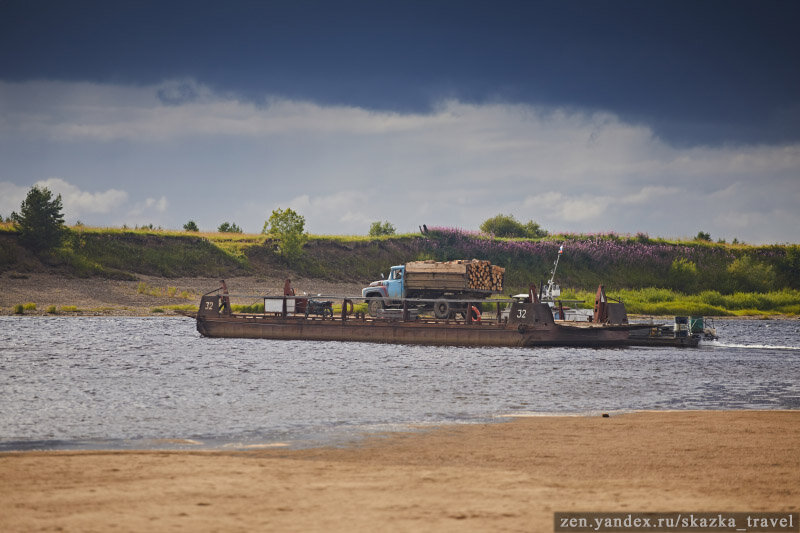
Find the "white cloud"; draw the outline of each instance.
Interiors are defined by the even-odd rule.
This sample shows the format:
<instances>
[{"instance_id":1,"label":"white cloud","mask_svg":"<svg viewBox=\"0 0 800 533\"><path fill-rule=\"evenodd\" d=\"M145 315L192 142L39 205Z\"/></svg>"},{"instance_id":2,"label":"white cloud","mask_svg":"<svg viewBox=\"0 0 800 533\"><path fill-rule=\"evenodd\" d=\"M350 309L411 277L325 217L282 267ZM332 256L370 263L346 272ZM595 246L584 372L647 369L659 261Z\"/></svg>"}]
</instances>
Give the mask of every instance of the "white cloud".
<instances>
[{"instance_id":1,"label":"white cloud","mask_svg":"<svg viewBox=\"0 0 800 533\"><path fill-rule=\"evenodd\" d=\"M596 219L616 206L630 206L643 205L655 199L673 201L672 196L681 192L675 187L647 186L636 192L617 197L605 195L595 195L581 194L573 196L567 196L557 191L549 191L540 195L527 196L522 204L527 208L535 208L555 217L569 219L575 221L582 221Z\"/></svg>"},{"instance_id":2,"label":"white cloud","mask_svg":"<svg viewBox=\"0 0 800 533\"><path fill-rule=\"evenodd\" d=\"M632 205L638 205L645 204L655 199L667 199L671 201L673 200L672 196L685 192L676 187L654 186L647 186L635 193L624 196L620 199L620 203Z\"/></svg>"},{"instance_id":3,"label":"white cloud","mask_svg":"<svg viewBox=\"0 0 800 533\"><path fill-rule=\"evenodd\" d=\"M316 233L329 234L335 233L335 231L325 231L325 228L333 227L342 228L337 231L348 233L364 233L364 228L376 219L369 217L369 210L370 200L367 194L357 191L341 191L329 195L317 196L301 195L289 201L288 206L304 216L306 220L306 230L310 227L317 228Z\"/></svg>"},{"instance_id":4,"label":"white cloud","mask_svg":"<svg viewBox=\"0 0 800 533\"><path fill-rule=\"evenodd\" d=\"M161 197L157 199L151 198L146 198L145 204L147 208L154 208L157 212L161 213L165 212L168 206L168 202L165 196L161 196Z\"/></svg>"},{"instance_id":5,"label":"white cloud","mask_svg":"<svg viewBox=\"0 0 800 533\"><path fill-rule=\"evenodd\" d=\"M36 185L47 187L55 194L61 194L65 213L70 216L77 217L87 214L99 213L103 214L112 212L127 202L128 198L128 192L113 188L105 191L92 193L84 191L60 178L50 178L45 180L37 182Z\"/></svg>"},{"instance_id":6,"label":"white cloud","mask_svg":"<svg viewBox=\"0 0 800 533\"><path fill-rule=\"evenodd\" d=\"M13 212L19 212L21 203L25 198L29 187L19 186L9 182L0 182L0 215L7 218Z\"/></svg>"},{"instance_id":7,"label":"white cloud","mask_svg":"<svg viewBox=\"0 0 800 533\"><path fill-rule=\"evenodd\" d=\"M135 204L128 212L128 218L133 217L137 217L141 215L156 214L166 212L168 205L168 200L164 195L159 198L147 198L142 202Z\"/></svg>"},{"instance_id":8,"label":"white cloud","mask_svg":"<svg viewBox=\"0 0 800 533\"><path fill-rule=\"evenodd\" d=\"M109 189L105 191L95 192L82 191L76 186L60 178L49 178L35 182L32 186L46 187L52 192L54 196L61 195L64 215L69 220L74 220L86 214L109 214L127 202L128 192L116 189ZM13 210L18 212L22 201L24 200L30 187L20 186L7 182L0 182L0 209L9 213Z\"/></svg>"},{"instance_id":9,"label":"white cloud","mask_svg":"<svg viewBox=\"0 0 800 533\"><path fill-rule=\"evenodd\" d=\"M317 233L366 233L371 221L388 220L405 232L423 223L476 229L482 220L501 212L536 221L549 230L582 231L611 230L669 236L694 235L701 229L719 237L736 236L752 242L798 240L800 189L800 144L678 148L662 142L644 125L627 123L610 113L499 103L476 105L451 100L441 102L429 113L392 113L268 97L261 106L216 93L193 80L172 80L157 85L138 87L56 82L0 83L0 150L7 175L31 175L30 162L21 157L12 165L13 153L1 146L43 146L49 163L63 170L44 175L76 175L79 171L92 172L95 183L108 183L109 190L97 192L72 191L71 205L79 211L101 215L125 210L128 217L156 217L175 228L194 217L203 227L216 227L221 220L239 216L241 226L259 231L270 206L293 207L306 217L308 230ZM8 211L6 196L19 197L19 190L5 186L0 212ZM124 191L141 200L130 206ZM141 193L156 188L163 196Z\"/></svg>"}]
</instances>

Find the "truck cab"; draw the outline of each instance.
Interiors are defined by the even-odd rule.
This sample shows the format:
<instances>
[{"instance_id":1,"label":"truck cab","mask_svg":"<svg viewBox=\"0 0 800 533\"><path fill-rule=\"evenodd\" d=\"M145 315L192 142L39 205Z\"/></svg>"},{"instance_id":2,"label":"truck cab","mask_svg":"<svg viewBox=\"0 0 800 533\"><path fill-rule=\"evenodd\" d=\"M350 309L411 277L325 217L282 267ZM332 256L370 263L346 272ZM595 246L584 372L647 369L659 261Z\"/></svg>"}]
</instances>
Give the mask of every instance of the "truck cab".
<instances>
[{"instance_id":1,"label":"truck cab","mask_svg":"<svg viewBox=\"0 0 800 533\"><path fill-rule=\"evenodd\" d=\"M386 286L387 294L390 299L402 299L405 295L405 288L404 284L405 276L405 266L403 265L391 267L389 277L386 281Z\"/></svg>"},{"instance_id":2,"label":"truck cab","mask_svg":"<svg viewBox=\"0 0 800 533\"><path fill-rule=\"evenodd\" d=\"M382 299L393 300L401 300L405 295L405 265L391 266L388 278L370 283L369 287L362 289L362 296L367 299L370 312L374 317L377 313L378 309L382 308L384 303ZM384 302L388 304L391 302Z\"/></svg>"}]
</instances>

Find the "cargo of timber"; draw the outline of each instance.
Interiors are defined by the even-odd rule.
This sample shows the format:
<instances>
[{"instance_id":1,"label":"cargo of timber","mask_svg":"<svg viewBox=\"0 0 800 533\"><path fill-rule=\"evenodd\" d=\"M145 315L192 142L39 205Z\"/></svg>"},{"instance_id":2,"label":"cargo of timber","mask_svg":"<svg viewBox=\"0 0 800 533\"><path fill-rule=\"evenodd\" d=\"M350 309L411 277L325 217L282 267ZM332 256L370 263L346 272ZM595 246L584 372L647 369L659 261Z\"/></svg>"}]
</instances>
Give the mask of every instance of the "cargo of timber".
<instances>
[{"instance_id":1,"label":"cargo of timber","mask_svg":"<svg viewBox=\"0 0 800 533\"><path fill-rule=\"evenodd\" d=\"M609 347L628 345L631 331L651 326L630 324L623 302L609 302L602 285L597 290L592 320L576 321L555 320L551 305L540 300L535 287L531 285L528 293L524 298L486 300L468 299L449 300L461 313L449 313L446 318L437 318L423 313L433 302L423 298L401 298L393 302L398 308L379 309L375 317L354 310L354 302L368 300L366 296L355 297L329 296L322 302L318 299L297 296L287 279L282 296L264 296L264 313L236 313L231 311L231 297L223 280L220 288L202 296L196 320L197 330L205 337L217 337L360 342L464 346L530 347L539 346ZM341 311L333 314L331 301L341 300Z\"/></svg>"}]
</instances>

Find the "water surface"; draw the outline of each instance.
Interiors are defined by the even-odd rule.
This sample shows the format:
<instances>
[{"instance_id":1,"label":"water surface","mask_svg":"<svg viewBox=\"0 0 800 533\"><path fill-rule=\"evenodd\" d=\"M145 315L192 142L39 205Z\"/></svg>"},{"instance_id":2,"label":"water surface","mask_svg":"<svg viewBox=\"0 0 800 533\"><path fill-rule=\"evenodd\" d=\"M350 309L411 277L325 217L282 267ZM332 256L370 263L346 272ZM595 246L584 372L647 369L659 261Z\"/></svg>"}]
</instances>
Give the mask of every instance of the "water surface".
<instances>
[{"instance_id":1,"label":"water surface","mask_svg":"<svg viewBox=\"0 0 800 533\"><path fill-rule=\"evenodd\" d=\"M698 349L649 348L601 349L551 348L538 349L441 347L355 343L202 338L191 320L172 318L96 317L0 317L0 449L119 448L202 446L210 447L285 444L301 446L342 443L362 433L429 425L490 420L509 413L591 413L645 409L800 409L800 320L716 320L721 341L702 344Z\"/></svg>"}]
</instances>

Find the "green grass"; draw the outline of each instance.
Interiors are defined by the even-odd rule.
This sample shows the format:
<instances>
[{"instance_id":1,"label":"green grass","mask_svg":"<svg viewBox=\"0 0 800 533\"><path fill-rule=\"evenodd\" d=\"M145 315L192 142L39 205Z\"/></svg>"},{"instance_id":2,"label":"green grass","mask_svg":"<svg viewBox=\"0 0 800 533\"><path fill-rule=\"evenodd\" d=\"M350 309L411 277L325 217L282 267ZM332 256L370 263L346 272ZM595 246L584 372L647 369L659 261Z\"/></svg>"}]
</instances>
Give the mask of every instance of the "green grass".
<instances>
[{"instance_id":1,"label":"green grass","mask_svg":"<svg viewBox=\"0 0 800 533\"><path fill-rule=\"evenodd\" d=\"M366 302L358 303L353 302L353 313L359 312L366 313L368 309ZM340 303L338 304L333 304L333 312L335 316L340 316L342 309L342 304Z\"/></svg>"},{"instance_id":2,"label":"green grass","mask_svg":"<svg viewBox=\"0 0 800 533\"><path fill-rule=\"evenodd\" d=\"M215 277L224 273L246 270L248 260L226 246L213 243L203 235L149 230L124 230L87 228L81 227L73 230L62 247L54 253L56 261L69 266L81 276L102 275L112 277L131 277L131 272L168 277L175 277L185 275L206 275ZM218 241L222 244L232 239Z\"/></svg>"},{"instance_id":3,"label":"green grass","mask_svg":"<svg viewBox=\"0 0 800 533\"><path fill-rule=\"evenodd\" d=\"M191 304L183 304L181 305L173 305L161 306L161 310L168 310L184 312L198 312L198 306Z\"/></svg>"},{"instance_id":4,"label":"green grass","mask_svg":"<svg viewBox=\"0 0 800 533\"><path fill-rule=\"evenodd\" d=\"M706 291L696 294L686 294L667 289L647 288L613 291L607 290L607 295L611 298L620 299L625 303L628 313L650 315L688 315L721 316L784 315L800 315L800 290L787 289L765 293L736 293L727 295L714 291ZM563 299L583 299L585 307L593 307L595 292L565 290L562 294Z\"/></svg>"},{"instance_id":5,"label":"green grass","mask_svg":"<svg viewBox=\"0 0 800 533\"><path fill-rule=\"evenodd\" d=\"M144 294L156 297L163 297L187 299L194 299L198 296L185 290L181 291L178 287L169 286L165 287L154 287L145 282L139 282L137 285L137 294Z\"/></svg>"},{"instance_id":6,"label":"green grass","mask_svg":"<svg viewBox=\"0 0 800 533\"><path fill-rule=\"evenodd\" d=\"M265 313L264 302L247 305L237 304L232 304L231 307L232 311L238 313Z\"/></svg>"}]
</instances>

